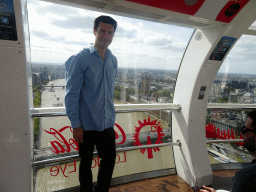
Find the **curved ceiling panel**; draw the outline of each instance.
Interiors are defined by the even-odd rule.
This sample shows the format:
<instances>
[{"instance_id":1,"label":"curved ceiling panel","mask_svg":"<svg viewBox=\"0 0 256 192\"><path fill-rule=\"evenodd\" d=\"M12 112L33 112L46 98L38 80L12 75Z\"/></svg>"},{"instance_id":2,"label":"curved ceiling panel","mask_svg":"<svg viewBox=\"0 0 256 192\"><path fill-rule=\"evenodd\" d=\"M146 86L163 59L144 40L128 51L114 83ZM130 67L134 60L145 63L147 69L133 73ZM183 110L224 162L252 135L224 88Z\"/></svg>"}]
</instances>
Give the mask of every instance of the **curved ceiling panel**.
<instances>
[{"instance_id":1,"label":"curved ceiling panel","mask_svg":"<svg viewBox=\"0 0 256 192\"><path fill-rule=\"evenodd\" d=\"M173 0L169 1L163 0L150 0L152 1L144 0L126 0L132 2L150 6L167 10L177 12L186 14L191 15L193 15L198 11L205 1L206 0Z\"/></svg>"},{"instance_id":2,"label":"curved ceiling panel","mask_svg":"<svg viewBox=\"0 0 256 192\"><path fill-rule=\"evenodd\" d=\"M230 23L232 20L239 12L250 0L221 0L223 1L215 0L172 0L168 1L164 0L150 0L152 1L144 0L125 0L127 1L145 5L153 7L162 9L181 13L198 17L206 19L214 20L226 23Z\"/></svg>"}]
</instances>

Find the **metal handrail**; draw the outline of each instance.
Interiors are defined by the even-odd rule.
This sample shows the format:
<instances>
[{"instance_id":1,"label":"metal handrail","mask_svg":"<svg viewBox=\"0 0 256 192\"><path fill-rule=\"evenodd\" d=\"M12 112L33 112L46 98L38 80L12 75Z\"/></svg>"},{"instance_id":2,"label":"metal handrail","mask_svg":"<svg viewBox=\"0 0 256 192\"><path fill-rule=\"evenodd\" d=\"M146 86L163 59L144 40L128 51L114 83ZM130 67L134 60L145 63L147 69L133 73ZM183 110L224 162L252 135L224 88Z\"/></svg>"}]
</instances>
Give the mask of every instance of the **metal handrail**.
<instances>
[{"instance_id":1,"label":"metal handrail","mask_svg":"<svg viewBox=\"0 0 256 192\"><path fill-rule=\"evenodd\" d=\"M150 109L124 109L116 110L116 113L127 113L138 112L155 111L172 110L174 109L168 108L152 108ZM31 113L31 116L32 118L37 117L46 117L63 116L67 116L66 113L67 112L48 112L44 113Z\"/></svg>"},{"instance_id":2,"label":"metal handrail","mask_svg":"<svg viewBox=\"0 0 256 192\"><path fill-rule=\"evenodd\" d=\"M207 140L206 143L235 143L244 142L244 140L242 139L230 139L228 140Z\"/></svg>"},{"instance_id":3,"label":"metal handrail","mask_svg":"<svg viewBox=\"0 0 256 192\"><path fill-rule=\"evenodd\" d=\"M221 108L226 109L251 109L256 108L256 104L240 104L224 103L208 103L207 105L207 109L221 109L219 108L223 109Z\"/></svg>"},{"instance_id":4,"label":"metal handrail","mask_svg":"<svg viewBox=\"0 0 256 192\"><path fill-rule=\"evenodd\" d=\"M80 159L80 158L78 154L76 155L71 155L69 156L56 158L33 162L31 163L32 167L35 167L42 166L55 163L59 163L69 161L76 159ZM173 146L181 146L181 142L178 140L177 142L173 142L160 144L155 144L138 146L121 148L117 148L116 151L117 152L131 151L134 150L152 148L156 147ZM243 139L233 139L229 140L207 140L206 143L234 143L243 142ZM93 155L97 155L98 153L99 152L94 152Z\"/></svg>"},{"instance_id":5,"label":"metal handrail","mask_svg":"<svg viewBox=\"0 0 256 192\"><path fill-rule=\"evenodd\" d=\"M52 159L50 159L34 162L31 163L32 167L34 167L46 165L56 163L64 162L76 159L80 159L79 155L77 154L78 155L73 155L69 156L56 158ZM146 145L130 147L121 148L117 148L116 151L117 152L131 151L133 150L144 149L157 147L172 146L180 146L182 142L178 141L177 142L173 142L160 144L156 144ZM93 155L97 155L98 153L99 152L94 152Z\"/></svg>"},{"instance_id":6,"label":"metal handrail","mask_svg":"<svg viewBox=\"0 0 256 192\"><path fill-rule=\"evenodd\" d=\"M141 112L152 111L171 110L180 110L180 105L172 104L117 104L119 105L115 105L116 113L122 113ZM31 116L32 118L37 117L47 117L62 116L66 116L66 114L65 107L52 107L50 108L34 108L30 109Z\"/></svg>"},{"instance_id":7,"label":"metal handrail","mask_svg":"<svg viewBox=\"0 0 256 192\"><path fill-rule=\"evenodd\" d=\"M116 113L123 113L140 112L151 111L172 110L181 110L181 106L177 104L170 103L168 104L117 104L115 105ZM65 107L52 107L48 108L32 108L30 109L31 117L47 117L62 116L66 116ZM256 104L230 104L208 103L207 108L208 109L241 109L241 108L245 109L249 109L256 108Z\"/></svg>"}]
</instances>

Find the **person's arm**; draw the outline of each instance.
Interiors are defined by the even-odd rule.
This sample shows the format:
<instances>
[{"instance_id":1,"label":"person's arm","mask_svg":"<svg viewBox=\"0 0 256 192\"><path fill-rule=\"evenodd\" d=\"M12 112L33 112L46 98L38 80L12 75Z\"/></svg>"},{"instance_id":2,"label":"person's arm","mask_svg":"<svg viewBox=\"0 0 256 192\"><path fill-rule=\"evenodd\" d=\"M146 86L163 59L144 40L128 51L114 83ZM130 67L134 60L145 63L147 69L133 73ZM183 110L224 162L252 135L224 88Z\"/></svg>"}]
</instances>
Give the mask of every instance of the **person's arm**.
<instances>
[{"instance_id":1,"label":"person's arm","mask_svg":"<svg viewBox=\"0 0 256 192\"><path fill-rule=\"evenodd\" d=\"M66 84L65 105L66 109L66 113L71 123L71 127L73 128L73 136L76 142L82 142L83 140L83 130L81 127L81 125L79 113L79 104L80 94L83 83L83 79L84 79L82 70L77 56L71 56L73 57L69 58L65 64L66 68L66 79L67 83Z\"/></svg>"},{"instance_id":2,"label":"person's arm","mask_svg":"<svg viewBox=\"0 0 256 192\"><path fill-rule=\"evenodd\" d=\"M197 191L200 192L216 192L213 188L207 187L204 185L203 186L204 189L199 189L198 187Z\"/></svg>"}]
</instances>

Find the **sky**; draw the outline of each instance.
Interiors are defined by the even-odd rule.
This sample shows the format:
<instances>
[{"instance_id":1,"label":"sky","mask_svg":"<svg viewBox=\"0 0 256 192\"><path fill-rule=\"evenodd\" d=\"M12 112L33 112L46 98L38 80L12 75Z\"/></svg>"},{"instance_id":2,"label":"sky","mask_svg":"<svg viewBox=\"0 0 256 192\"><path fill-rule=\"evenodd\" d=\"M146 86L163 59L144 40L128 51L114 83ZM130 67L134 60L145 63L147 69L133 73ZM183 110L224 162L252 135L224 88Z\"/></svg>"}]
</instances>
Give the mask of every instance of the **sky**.
<instances>
[{"instance_id":1,"label":"sky","mask_svg":"<svg viewBox=\"0 0 256 192\"><path fill-rule=\"evenodd\" d=\"M95 18L103 14L103 13L56 4L35 0L28 0L28 15L30 35L31 55L31 61L41 63L63 63L71 56L79 52L89 43L94 43L93 24ZM178 70L184 52L194 30L195 29L158 23L154 22L107 14L104 14L112 17L119 23L112 43L109 48L118 59L118 67L142 68L155 69ZM221 67L220 72L239 73L256 73L256 41L256 37L252 36L243 36L236 44Z\"/></svg>"}]
</instances>

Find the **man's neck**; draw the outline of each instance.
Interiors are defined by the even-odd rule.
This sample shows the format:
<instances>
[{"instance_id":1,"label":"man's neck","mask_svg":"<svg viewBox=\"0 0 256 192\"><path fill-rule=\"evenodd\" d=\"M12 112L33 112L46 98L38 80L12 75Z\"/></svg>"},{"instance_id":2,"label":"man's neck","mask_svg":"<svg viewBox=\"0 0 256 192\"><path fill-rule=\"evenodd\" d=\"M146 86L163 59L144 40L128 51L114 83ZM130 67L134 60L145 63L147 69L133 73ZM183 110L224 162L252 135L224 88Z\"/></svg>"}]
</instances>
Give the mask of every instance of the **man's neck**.
<instances>
[{"instance_id":1,"label":"man's neck","mask_svg":"<svg viewBox=\"0 0 256 192\"><path fill-rule=\"evenodd\" d=\"M105 58L105 55L107 48L103 48L94 43L93 45L98 51L100 56L104 58Z\"/></svg>"}]
</instances>

